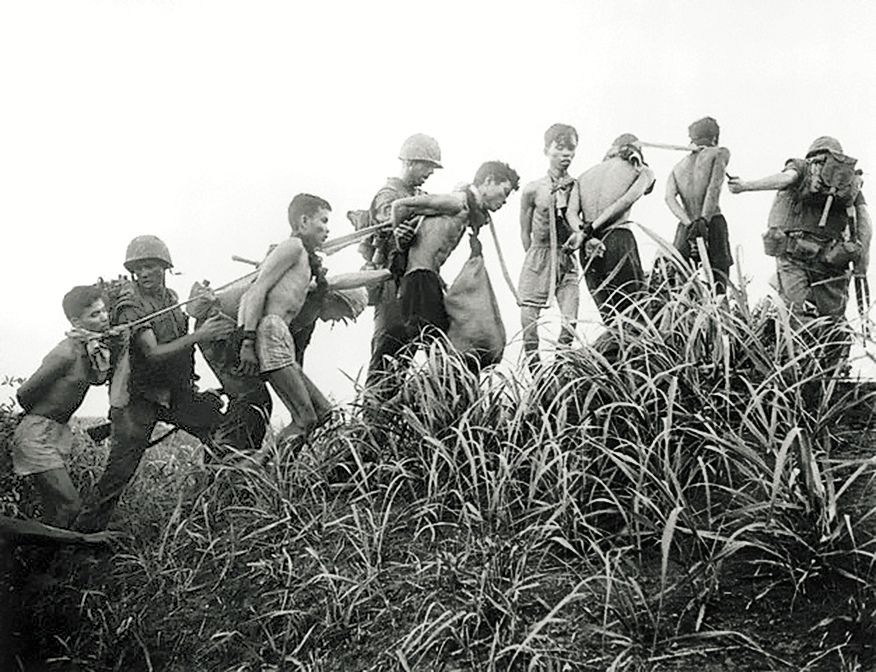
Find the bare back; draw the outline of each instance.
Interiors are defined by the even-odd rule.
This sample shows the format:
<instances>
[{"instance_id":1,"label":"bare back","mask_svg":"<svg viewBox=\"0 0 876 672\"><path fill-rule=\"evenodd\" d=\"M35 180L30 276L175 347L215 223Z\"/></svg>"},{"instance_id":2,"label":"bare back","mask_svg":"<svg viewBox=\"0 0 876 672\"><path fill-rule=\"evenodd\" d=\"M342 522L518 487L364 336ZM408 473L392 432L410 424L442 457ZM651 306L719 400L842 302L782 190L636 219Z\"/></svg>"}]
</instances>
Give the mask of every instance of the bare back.
<instances>
[{"instance_id":1,"label":"bare back","mask_svg":"<svg viewBox=\"0 0 876 672\"><path fill-rule=\"evenodd\" d=\"M585 221L592 224L604 211L620 199L638 179L640 174L629 162L619 157L613 157L589 169L578 178L578 189L582 213ZM632 204L614 217L612 221L624 221L628 218Z\"/></svg>"},{"instance_id":2,"label":"bare back","mask_svg":"<svg viewBox=\"0 0 876 672\"><path fill-rule=\"evenodd\" d=\"M718 201L726 167L729 161L729 150L721 147L705 147L700 150L689 154L674 167L670 177L670 190L674 181L674 188L689 218L694 219L701 217L708 219L721 212Z\"/></svg>"}]
</instances>

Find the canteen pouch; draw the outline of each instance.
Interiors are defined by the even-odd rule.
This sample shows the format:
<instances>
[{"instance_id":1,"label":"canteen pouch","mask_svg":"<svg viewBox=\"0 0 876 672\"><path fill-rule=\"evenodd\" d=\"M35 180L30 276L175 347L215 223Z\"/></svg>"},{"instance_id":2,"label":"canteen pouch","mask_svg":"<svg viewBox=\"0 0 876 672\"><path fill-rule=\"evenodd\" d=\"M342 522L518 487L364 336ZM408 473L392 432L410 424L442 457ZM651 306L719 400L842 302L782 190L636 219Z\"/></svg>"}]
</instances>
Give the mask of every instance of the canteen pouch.
<instances>
[{"instance_id":1,"label":"canteen pouch","mask_svg":"<svg viewBox=\"0 0 876 672\"><path fill-rule=\"evenodd\" d=\"M849 263L854 263L860 258L862 250L862 245L857 241L835 241L826 249L823 258L824 262L830 265L843 268L847 267Z\"/></svg>"},{"instance_id":2,"label":"canteen pouch","mask_svg":"<svg viewBox=\"0 0 876 672\"><path fill-rule=\"evenodd\" d=\"M824 247L824 243L807 237L799 236L787 236L787 244L785 252L785 256L799 262L811 262L815 260Z\"/></svg>"},{"instance_id":3,"label":"canteen pouch","mask_svg":"<svg viewBox=\"0 0 876 672\"><path fill-rule=\"evenodd\" d=\"M788 240L787 235L781 230L777 228L769 228L762 236L764 252L767 256L778 257L783 255L786 251Z\"/></svg>"}]
</instances>

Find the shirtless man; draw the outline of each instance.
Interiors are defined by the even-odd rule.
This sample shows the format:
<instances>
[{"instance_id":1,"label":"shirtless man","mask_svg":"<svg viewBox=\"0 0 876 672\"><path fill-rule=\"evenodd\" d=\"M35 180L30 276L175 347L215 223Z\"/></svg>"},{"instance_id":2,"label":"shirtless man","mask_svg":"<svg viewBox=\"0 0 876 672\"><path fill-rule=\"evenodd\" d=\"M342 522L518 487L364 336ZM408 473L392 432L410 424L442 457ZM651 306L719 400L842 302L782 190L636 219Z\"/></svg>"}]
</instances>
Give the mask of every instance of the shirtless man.
<instances>
[{"instance_id":1,"label":"shirtless man","mask_svg":"<svg viewBox=\"0 0 876 672\"><path fill-rule=\"evenodd\" d=\"M330 204L322 198L308 194L297 194L289 205L288 214L293 236L274 247L260 266L258 276L241 297L238 312L238 325L244 332L239 352L240 370L245 376L259 373L266 378L291 414L292 423L281 432L279 439L284 442L299 439L331 416L331 404L305 374L296 358L296 345L289 326L298 318L309 292L326 292L330 288L340 290L364 286L369 278L381 283L388 275L388 271L375 271L346 274L333 279L331 283L327 280L317 250L327 240Z\"/></svg>"},{"instance_id":2,"label":"shirtless man","mask_svg":"<svg viewBox=\"0 0 876 672\"><path fill-rule=\"evenodd\" d=\"M297 361L295 345L289 326L303 306L313 278L317 285L326 282L316 250L327 240L330 204L322 198L308 194L297 194L289 205L288 216L293 235L274 247L260 266L257 278L242 296L238 313L238 326L244 331L239 353L241 371L249 376L258 372L266 378L291 414L291 424L279 435L282 440L298 438L330 416L331 404L306 376Z\"/></svg>"},{"instance_id":3,"label":"shirtless man","mask_svg":"<svg viewBox=\"0 0 876 672\"><path fill-rule=\"evenodd\" d=\"M16 395L25 413L13 436L13 464L16 475L31 476L42 498L44 523L65 529L72 524L80 510L80 497L63 462L73 446L73 436L67 422L81 404L90 386L107 383L109 367L109 350L100 338L109 327L109 318L100 288L96 286L76 286L65 295L62 303L64 311L74 330L48 353L35 373L18 388Z\"/></svg>"},{"instance_id":4,"label":"shirtless man","mask_svg":"<svg viewBox=\"0 0 876 672\"><path fill-rule=\"evenodd\" d=\"M449 327L449 320L444 301L444 284L439 274L442 265L460 242L467 226L476 232L487 222L490 213L497 211L504 205L510 193L518 188L519 176L509 165L497 161L491 161L480 165L472 184L462 186L451 194L421 195L400 199L392 203L392 220L398 248L408 250L408 262L399 286L399 293L407 345L411 343L425 331L426 335L434 330L446 333Z\"/></svg>"},{"instance_id":5,"label":"shirtless man","mask_svg":"<svg viewBox=\"0 0 876 672\"><path fill-rule=\"evenodd\" d=\"M586 240L581 256L586 282L604 322L608 321L634 303L644 290L645 280L635 237L629 226L631 208L638 199L652 191L655 183L654 173L645 163L636 135L624 133L614 141L602 162L586 171L578 178L577 189L572 192L568 214L572 226L581 230ZM572 237L566 246L571 247L578 244L578 238Z\"/></svg>"},{"instance_id":6,"label":"shirtless man","mask_svg":"<svg viewBox=\"0 0 876 672\"><path fill-rule=\"evenodd\" d=\"M518 289L524 352L528 363L532 368L538 361L538 319L541 311L556 297L562 320L559 344L569 345L573 342L580 298L578 266L570 247L566 245L573 233L566 217L568 203L576 184L567 172L578 145L578 135L574 127L563 124L554 124L546 131L544 152L550 162L547 175L526 185L522 190L520 216L521 238L526 255L521 271Z\"/></svg>"},{"instance_id":7,"label":"shirtless man","mask_svg":"<svg viewBox=\"0 0 876 672\"><path fill-rule=\"evenodd\" d=\"M698 260L699 254L696 244L696 238L703 238L715 279L715 290L717 294L725 294L730 267L733 263L726 221L720 211L719 197L730 155L729 150L718 146L719 126L713 118L705 117L692 123L688 128L691 141L697 147L674 167L667 181L665 200L670 209L679 221L674 244L684 258Z\"/></svg>"}]
</instances>

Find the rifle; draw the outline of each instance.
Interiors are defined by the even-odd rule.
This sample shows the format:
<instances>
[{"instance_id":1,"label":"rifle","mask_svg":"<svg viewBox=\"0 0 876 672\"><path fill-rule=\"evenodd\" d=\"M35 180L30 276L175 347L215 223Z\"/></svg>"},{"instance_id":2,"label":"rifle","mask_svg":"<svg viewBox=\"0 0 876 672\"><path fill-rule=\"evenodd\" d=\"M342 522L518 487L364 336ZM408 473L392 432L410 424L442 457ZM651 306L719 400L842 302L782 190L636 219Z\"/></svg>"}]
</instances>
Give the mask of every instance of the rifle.
<instances>
[{"instance_id":1,"label":"rifle","mask_svg":"<svg viewBox=\"0 0 876 672\"><path fill-rule=\"evenodd\" d=\"M86 429L86 433L95 443L99 443L110 437L112 424L107 422L90 427ZM150 440L147 444L147 448L155 445L179 430L179 426L172 426L169 430L157 438Z\"/></svg>"}]
</instances>

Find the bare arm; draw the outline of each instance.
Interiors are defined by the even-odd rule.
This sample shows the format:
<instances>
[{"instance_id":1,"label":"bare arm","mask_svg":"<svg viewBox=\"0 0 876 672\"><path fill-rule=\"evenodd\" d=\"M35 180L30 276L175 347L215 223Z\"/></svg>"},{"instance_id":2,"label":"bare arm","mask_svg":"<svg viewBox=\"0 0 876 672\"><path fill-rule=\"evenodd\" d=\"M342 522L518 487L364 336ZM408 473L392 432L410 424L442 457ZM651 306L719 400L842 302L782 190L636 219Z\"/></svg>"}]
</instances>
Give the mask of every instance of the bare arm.
<instances>
[{"instance_id":1,"label":"bare arm","mask_svg":"<svg viewBox=\"0 0 876 672\"><path fill-rule=\"evenodd\" d=\"M529 187L525 187L521 195L521 200L520 221L521 239L524 250L527 252L531 245L532 219L535 207L535 190Z\"/></svg>"},{"instance_id":2,"label":"bare arm","mask_svg":"<svg viewBox=\"0 0 876 672\"><path fill-rule=\"evenodd\" d=\"M282 242L273 249L259 268L259 274L253 283L242 296L238 313L238 324L246 331L255 331L262 317L267 296L269 292L289 269L301 261L305 249L299 238L293 237Z\"/></svg>"},{"instance_id":3,"label":"bare arm","mask_svg":"<svg viewBox=\"0 0 876 672\"><path fill-rule=\"evenodd\" d=\"M866 204L862 204L855 206L856 218L856 235L858 240L862 246L861 255L854 267L854 274L863 276L867 274L869 263L870 244L872 237L872 224Z\"/></svg>"},{"instance_id":4,"label":"bare arm","mask_svg":"<svg viewBox=\"0 0 876 672\"><path fill-rule=\"evenodd\" d=\"M790 168L782 172L774 174L754 181L744 181L737 177L728 177L728 188L730 192L735 194L747 191L778 190L784 189L794 184L799 178L799 173L795 170Z\"/></svg>"},{"instance_id":5,"label":"bare arm","mask_svg":"<svg viewBox=\"0 0 876 672\"><path fill-rule=\"evenodd\" d=\"M573 232L582 230L585 225L581 212L580 195L577 180L570 193L566 215L567 220L571 227Z\"/></svg>"},{"instance_id":6,"label":"bare arm","mask_svg":"<svg viewBox=\"0 0 876 672\"><path fill-rule=\"evenodd\" d=\"M465 201L455 194L424 194L400 199L393 202L391 207L392 213L392 225L396 226L415 216L429 216L442 215L453 216L462 211Z\"/></svg>"},{"instance_id":7,"label":"bare arm","mask_svg":"<svg viewBox=\"0 0 876 672\"><path fill-rule=\"evenodd\" d=\"M327 277L328 289L335 290L352 289L352 288L373 286L384 282L392 277L391 272L387 269L380 269L378 270L369 270L335 275Z\"/></svg>"},{"instance_id":8,"label":"bare arm","mask_svg":"<svg viewBox=\"0 0 876 672\"><path fill-rule=\"evenodd\" d=\"M56 346L43 360L36 372L18 387L16 394L18 401L22 408L29 412L35 406L51 387L53 383L65 375L76 359L67 348Z\"/></svg>"},{"instance_id":9,"label":"bare arm","mask_svg":"<svg viewBox=\"0 0 876 672\"><path fill-rule=\"evenodd\" d=\"M691 218L683 206L678 199L679 192L674 172L673 170L670 174L667 180L665 197L665 201L670 210L680 222L686 226L690 225Z\"/></svg>"},{"instance_id":10,"label":"bare arm","mask_svg":"<svg viewBox=\"0 0 876 672\"><path fill-rule=\"evenodd\" d=\"M605 225L613 222L621 215L630 209L635 202L644 195L648 188L654 181L654 172L649 168L645 167L623 195L606 208L596 219L591 225L594 231Z\"/></svg>"},{"instance_id":11,"label":"bare arm","mask_svg":"<svg viewBox=\"0 0 876 672\"><path fill-rule=\"evenodd\" d=\"M701 212L699 215L708 221L716 214L719 208L719 199L730 154L729 149L723 148L718 148L713 159L711 168L710 177Z\"/></svg>"}]
</instances>

